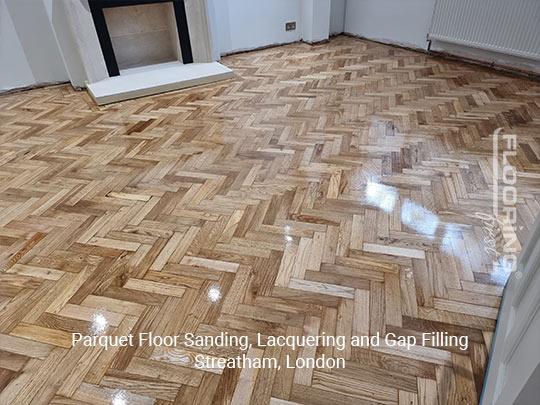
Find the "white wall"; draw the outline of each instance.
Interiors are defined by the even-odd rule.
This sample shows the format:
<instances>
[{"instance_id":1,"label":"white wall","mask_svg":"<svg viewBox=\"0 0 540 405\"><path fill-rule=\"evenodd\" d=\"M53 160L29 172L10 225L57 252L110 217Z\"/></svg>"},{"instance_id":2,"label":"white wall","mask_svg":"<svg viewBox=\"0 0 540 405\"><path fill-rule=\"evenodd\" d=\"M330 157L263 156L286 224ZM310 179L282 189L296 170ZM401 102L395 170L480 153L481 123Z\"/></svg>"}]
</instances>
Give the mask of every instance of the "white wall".
<instances>
[{"instance_id":1,"label":"white wall","mask_svg":"<svg viewBox=\"0 0 540 405\"><path fill-rule=\"evenodd\" d=\"M331 15L331 0L302 0L302 38L304 42L312 43L327 40L329 36L330 21Z\"/></svg>"},{"instance_id":2,"label":"white wall","mask_svg":"<svg viewBox=\"0 0 540 405\"><path fill-rule=\"evenodd\" d=\"M46 83L62 82L69 80L54 35L51 24L51 10L52 0L4 0L0 0L0 91Z\"/></svg>"},{"instance_id":3,"label":"white wall","mask_svg":"<svg viewBox=\"0 0 540 405\"><path fill-rule=\"evenodd\" d=\"M215 48L215 53L222 55L239 51L248 50L272 45L295 42L303 39L309 42L316 42L327 38L329 29L332 34L343 33L346 0L208 0ZM287 32L285 28L285 22L296 21L296 30Z\"/></svg>"},{"instance_id":4,"label":"white wall","mask_svg":"<svg viewBox=\"0 0 540 405\"><path fill-rule=\"evenodd\" d=\"M243 0L211 0L215 13L215 25L214 38L220 54L225 54L238 51L252 49L269 45L294 42L302 39L302 0L277 0L265 1ZM295 31L285 31L285 22L296 21L297 25Z\"/></svg>"},{"instance_id":5,"label":"white wall","mask_svg":"<svg viewBox=\"0 0 540 405\"><path fill-rule=\"evenodd\" d=\"M5 0L0 0L0 91L18 87L26 86L34 82L34 77L31 70L17 35L10 16L6 9Z\"/></svg>"},{"instance_id":6,"label":"white wall","mask_svg":"<svg viewBox=\"0 0 540 405\"><path fill-rule=\"evenodd\" d=\"M417 48L427 49L426 37L429 29L434 8L435 0L346 0L345 32L375 40Z\"/></svg>"},{"instance_id":7,"label":"white wall","mask_svg":"<svg viewBox=\"0 0 540 405\"><path fill-rule=\"evenodd\" d=\"M339 34L344 32L345 26L345 16L346 6L347 0L331 0L330 23L330 34L333 35Z\"/></svg>"}]
</instances>

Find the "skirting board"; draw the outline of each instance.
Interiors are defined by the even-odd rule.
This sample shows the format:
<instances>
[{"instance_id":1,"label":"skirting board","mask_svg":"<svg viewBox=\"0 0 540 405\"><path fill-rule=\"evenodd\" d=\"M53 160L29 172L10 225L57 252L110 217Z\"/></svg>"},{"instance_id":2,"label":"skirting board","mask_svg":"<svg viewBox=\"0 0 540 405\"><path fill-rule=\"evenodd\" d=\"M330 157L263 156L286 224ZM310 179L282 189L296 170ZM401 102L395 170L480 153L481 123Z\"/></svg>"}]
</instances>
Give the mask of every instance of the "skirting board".
<instances>
[{"instance_id":1,"label":"skirting board","mask_svg":"<svg viewBox=\"0 0 540 405\"><path fill-rule=\"evenodd\" d=\"M217 62L207 63L193 63L184 65L178 62L132 69L121 72L121 76L111 77L95 83L88 84L87 87L91 95L98 105L102 105L185 88L209 83L227 79L234 76L233 70Z\"/></svg>"}]
</instances>

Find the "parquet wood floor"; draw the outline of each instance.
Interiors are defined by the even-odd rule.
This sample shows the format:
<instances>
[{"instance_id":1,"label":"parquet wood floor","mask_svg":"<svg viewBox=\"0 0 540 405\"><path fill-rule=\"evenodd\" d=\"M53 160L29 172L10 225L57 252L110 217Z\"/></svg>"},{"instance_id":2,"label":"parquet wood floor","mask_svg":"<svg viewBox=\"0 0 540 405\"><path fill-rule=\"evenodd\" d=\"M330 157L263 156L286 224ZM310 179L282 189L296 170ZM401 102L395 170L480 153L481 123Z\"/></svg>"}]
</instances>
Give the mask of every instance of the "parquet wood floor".
<instances>
[{"instance_id":1,"label":"parquet wood floor","mask_svg":"<svg viewBox=\"0 0 540 405\"><path fill-rule=\"evenodd\" d=\"M522 243L540 209L540 84L485 69L347 37L338 37L323 45L295 44L227 57L222 61L238 74L230 81L98 108L86 93L62 86L0 96L0 403L112 404L222 404L470 404L477 403L506 273L494 272L484 245L483 223L474 212L491 213L491 133L499 126L518 135L518 156L511 162L518 167L518 238ZM228 335L352 335L392 333L417 336L431 330L469 336L468 350L432 348L346 347L343 353L328 347L293 349L252 346L246 354L251 358L273 357L280 360L334 355L347 359L345 369L200 369L194 366L198 352L218 357L238 356L239 348L138 347L112 348L72 346L72 332L123 336L130 333Z\"/></svg>"}]
</instances>

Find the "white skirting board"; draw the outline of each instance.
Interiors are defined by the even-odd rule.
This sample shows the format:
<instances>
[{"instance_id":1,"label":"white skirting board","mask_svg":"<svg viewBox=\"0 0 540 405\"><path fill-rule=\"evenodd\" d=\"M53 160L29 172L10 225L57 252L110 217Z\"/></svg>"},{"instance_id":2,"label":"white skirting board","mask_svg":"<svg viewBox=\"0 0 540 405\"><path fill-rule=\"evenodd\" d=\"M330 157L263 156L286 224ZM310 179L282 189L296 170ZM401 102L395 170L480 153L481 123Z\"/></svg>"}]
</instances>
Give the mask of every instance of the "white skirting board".
<instances>
[{"instance_id":1,"label":"white skirting board","mask_svg":"<svg viewBox=\"0 0 540 405\"><path fill-rule=\"evenodd\" d=\"M227 79L234 76L233 70L217 62L182 64L178 62L172 62L121 71L121 75L87 85L88 90L98 105L102 105L126 100L185 88L209 83Z\"/></svg>"}]
</instances>

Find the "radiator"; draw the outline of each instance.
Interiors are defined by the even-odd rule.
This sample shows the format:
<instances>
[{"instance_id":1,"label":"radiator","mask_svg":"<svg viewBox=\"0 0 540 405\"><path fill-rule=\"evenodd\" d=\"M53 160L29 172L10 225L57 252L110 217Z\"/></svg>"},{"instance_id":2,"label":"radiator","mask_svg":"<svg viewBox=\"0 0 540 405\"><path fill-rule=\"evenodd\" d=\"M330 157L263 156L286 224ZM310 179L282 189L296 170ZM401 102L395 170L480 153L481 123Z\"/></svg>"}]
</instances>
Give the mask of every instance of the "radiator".
<instances>
[{"instance_id":1,"label":"radiator","mask_svg":"<svg viewBox=\"0 0 540 405\"><path fill-rule=\"evenodd\" d=\"M540 0L437 0L428 39L468 46L540 61Z\"/></svg>"}]
</instances>

